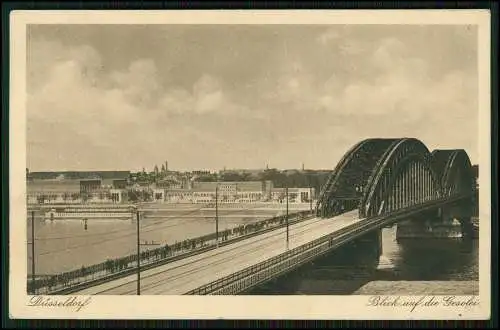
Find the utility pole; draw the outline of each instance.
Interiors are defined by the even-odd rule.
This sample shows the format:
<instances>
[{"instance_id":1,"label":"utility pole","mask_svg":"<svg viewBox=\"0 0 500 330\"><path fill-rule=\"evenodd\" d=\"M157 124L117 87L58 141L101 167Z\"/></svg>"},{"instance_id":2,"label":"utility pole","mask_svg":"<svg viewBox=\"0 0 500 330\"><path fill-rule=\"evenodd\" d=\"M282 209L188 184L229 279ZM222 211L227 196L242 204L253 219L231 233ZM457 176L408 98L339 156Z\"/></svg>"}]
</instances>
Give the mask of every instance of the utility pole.
<instances>
[{"instance_id":1,"label":"utility pole","mask_svg":"<svg viewBox=\"0 0 500 330\"><path fill-rule=\"evenodd\" d=\"M31 227L32 225L31 236L32 264L32 286L33 294L36 294L35 279L35 227L34 229L35 223L35 212L36 211L32 210L31 215L32 220Z\"/></svg>"},{"instance_id":2,"label":"utility pole","mask_svg":"<svg viewBox=\"0 0 500 330\"><path fill-rule=\"evenodd\" d=\"M140 217L138 207L136 210L136 216L137 236L137 295L140 295L140 237L139 232L140 234L139 225L139 221Z\"/></svg>"},{"instance_id":3,"label":"utility pole","mask_svg":"<svg viewBox=\"0 0 500 330\"><path fill-rule=\"evenodd\" d=\"M286 239L287 251L289 247L289 217L288 200L289 200L288 193L288 187L287 185L285 189L286 193Z\"/></svg>"},{"instance_id":4,"label":"utility pole","mask_svg":"<svg viewBox=\"0 0 500 330\"><path fill-rule=\"evenodd\" d=\"M312 199L313 201L312 192L312 187L310 186L309 198L310 202L310 210L311 214L313 213L312 210L313 212L312 205Z\"/></svg>"},{"instance_id":5,"label":"utility pole","mask_svg":"<svg viewBox=\"0 0 500 330\"><path fill-rule=\"evenodd\" d=\"M140 229L139 221L140 217L138 207L136 212L137 216L137 295L140 295L140 247L143 246L156 246L161 245L160 243L156 243L152 240L149 244L146 240L146 242L141 244L140 242L139 227Z\"/></svg>"},{"instance_id":6,"label":"utility pole","mask_svg":"<svg viewBox=\"0 0 500 330\"><path fill-rule=\"evenodd\" d=\"M219 244L219 240L218 235L219 237L218 222L218 185L217 183L215 194L216 200L215 207L215 211L216 229L216 246L218 249Z\"/></svg>"}]
</instances>

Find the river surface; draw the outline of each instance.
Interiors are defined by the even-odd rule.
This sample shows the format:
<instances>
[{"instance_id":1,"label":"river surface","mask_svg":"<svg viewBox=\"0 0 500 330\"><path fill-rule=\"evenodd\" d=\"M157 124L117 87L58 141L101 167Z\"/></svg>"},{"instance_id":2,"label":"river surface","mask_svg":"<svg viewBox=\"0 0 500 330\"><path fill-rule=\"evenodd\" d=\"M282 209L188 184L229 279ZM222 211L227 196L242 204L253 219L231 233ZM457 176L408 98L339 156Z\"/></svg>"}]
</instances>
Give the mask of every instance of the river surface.
<instances>
[{"instance_id":1,"label":"river surface","mask_svg":"<svg viewBox=\"0 0 500 330\"><path fill-rule=\"evenodd\" d=\"M342 247L288 274L254 289L246 294L255 295L287 295L291 294L316 295L341 295L352 294L368 283L376 281L409 281L407 294L419 294L413 291L412 281L434 281L438 287L444 281L479 281L479 243L477 239L472 240L452 239L413 239L396 242L396 226L382 230L383 248L383 254L373 268L376 259L366 254L366 248L357 250L350 246ZM372 263L372 266L360 267L358 266ZM373 294L368 291L362 294Z\"/></svg>"}]
</instances>

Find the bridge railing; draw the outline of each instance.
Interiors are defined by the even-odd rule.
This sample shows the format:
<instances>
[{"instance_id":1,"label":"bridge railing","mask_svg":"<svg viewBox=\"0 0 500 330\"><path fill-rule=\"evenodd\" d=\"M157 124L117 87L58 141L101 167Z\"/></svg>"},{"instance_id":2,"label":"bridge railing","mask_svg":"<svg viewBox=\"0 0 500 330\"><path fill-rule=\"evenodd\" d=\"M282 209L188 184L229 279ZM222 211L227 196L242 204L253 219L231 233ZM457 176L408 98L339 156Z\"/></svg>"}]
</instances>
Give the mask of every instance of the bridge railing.
<instances>
[{"instance_id":1,"label":"bridge railing","mask_svg":"<svg viewBox=\"0 0 500 330\"><path fill-rule=\"evenodd\" d=\"M295 248L264 261L248 267L242 270L197 288L186 293L186 295L201 295L214 294L214 292L223 292L225 287L232 285L249 277L285 262L304 253L303 258L297 258L297 264L290 264L284 269L282 269L278 272L273 272L269 277L276 277L280 272L284 272L289 268L293 268L306 261L328 251L328 250L365 234L369 228L383 226L389 222L396 221L402 217L412 213L420 212L426 209L435 207L446 200L445 199L430 202L423 206L419 205L397 211L391 214L386 214L370 218L370 222L365 219L360 219L360 221L329 234L327 234L315 240ZM308 251L326 243L330 244L324 249L320 249L315 253L305 254ZM260 278L260 282L267 280L264 278Z\"/></svg>"},{"instance_id":2,"label":"bridge railing","mask_svg":"<svg viewBox=\"0 0 500 330\"><path fill-rule=\"evenodd\" d=\"M283 262L288 259L301 254L310 249L316 246L326 242L331 239L332 236L339 236L353 229L353 227L346 227L332 234L328 234L313 241L300 246L252 266L250 266L240 271L212 282L190 291L185 294L188 295L204 295L209 294L214 291L219 290L233 283L244 279L249 276L256 274L256 273L272 266Z\"/></svg>"}]
</instances>

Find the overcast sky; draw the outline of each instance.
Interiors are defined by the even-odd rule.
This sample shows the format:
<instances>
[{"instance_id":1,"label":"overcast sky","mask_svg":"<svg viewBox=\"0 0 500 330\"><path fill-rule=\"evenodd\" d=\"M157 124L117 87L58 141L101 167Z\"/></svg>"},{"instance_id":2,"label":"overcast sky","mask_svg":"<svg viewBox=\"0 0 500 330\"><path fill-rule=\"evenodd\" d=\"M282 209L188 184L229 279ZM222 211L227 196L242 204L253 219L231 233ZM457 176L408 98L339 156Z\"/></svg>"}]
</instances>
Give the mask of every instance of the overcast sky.
<instances>
[{"instance_id":1,"label":"overcast sky","mask_svg":"<svg viewBox=\"0 0 500 330\"><path fill-rule=\"evenodd\" d=\"M320 26L261 26L167 25L159 26L39 25L28 28L28 128L27 165L31 171L54 170L127 170L148 169L167 160L172 170L239 168L299 168L332 169L347 150L361 139L372 137L414 137L423 141L430 149L464 148L474 163L478 161L477 29L465 26Z\"/></svg>"}]
</instances>

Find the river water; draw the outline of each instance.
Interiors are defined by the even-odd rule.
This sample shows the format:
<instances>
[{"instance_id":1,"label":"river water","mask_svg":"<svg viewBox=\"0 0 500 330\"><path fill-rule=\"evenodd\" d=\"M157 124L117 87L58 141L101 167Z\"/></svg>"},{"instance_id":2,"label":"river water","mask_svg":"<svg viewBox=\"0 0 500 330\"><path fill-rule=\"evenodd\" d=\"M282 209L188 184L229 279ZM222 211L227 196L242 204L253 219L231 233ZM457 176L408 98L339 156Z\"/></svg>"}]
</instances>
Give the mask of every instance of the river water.
<instances>
[{"instance_id":1,"label":"river water","mask_svg":"<svg viewBox=\"0 0 500 330\"><path fill-rule=\"evenodd\" d=\"M479 247L478 240L446 239L417 239L396 242L396 227L382 229L383 253L376 265L372 267L359 267L375 260L362 249L355 250L350 246L342 247L288 274L254 289L246 294L255 295L269 295L273 294L282 295L296 294L311 295L340 295L353 294L364 285L376 281L435 281L436 285L448 281L460 281L465 284L469 281L479 281ZM404 294L413 294L410 284Z\"/></svg>"},{"instance_id":2,"label":"river water","mask_svg":"<svg viewBox=\"0 0 500 330\"><path fill-rule=\"evenodd\" d=\"M254 289L246 294L255 295L280 294L304 294L309 295L328 294L332 295L351 294L367 283L374 281L478 281L479 255L478 240L438 239L396 241L396 227L382 229L383 247L383 254L375 267L360 267L374 262L372 256L364 249L353 250L352 246L344 246L288 274ZM130 220L102 220L88 221L87 230L81 220L53 221L36 221L35 226L36 275L55 274L102 262L109 258L115 258L136 253L136 223ZM193 210L168 211L167 217L144 217L140 223L141 241L154 241L163 245L215 232L214 211L194 211L197 217L191 217ZM256 221L252 216L257 216L261 219L278 215L282 210L220 211L219 229L221 230ZM31 273L31 248L28 248L28 272ZM31 240L31 221L28 221L28 241Z\"/></svg>"},{"instance_id":3,"label":"river water","mask_svg":"<svg viewBox=\"0 0 500 330\"><path fill-rule=\"evenodd\" d=\"M103 262L107 260L137 253L137 230L135 221L114 219L106 220L88 220L86 230L82 220L67 220L43 221L35 219L35 270L37 275L45 275L56 274ZM141 243L145 242L165 245L215 232L215 210L199 210L191 208L162 210L158 212L151 212L140 219L140 237ZM283 214L283 210L278 209L262 210L247 209L239 210L219 210L219 231ZM31 274L31 246L28 245L28 274ZM31 242L31 219L27 223L27 240ZM149 248L144 245L143 250ZM159 246L150 246L154 248Z\"/></svg>"}]
</instances>

